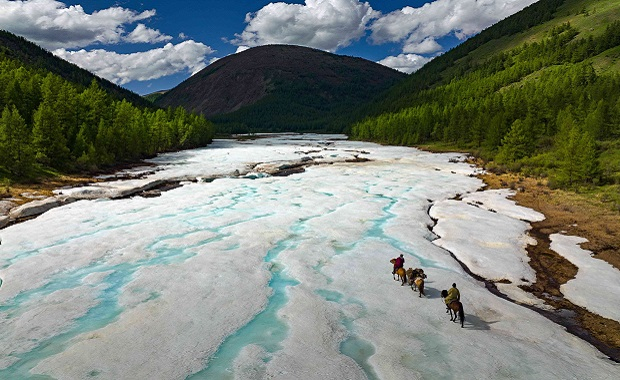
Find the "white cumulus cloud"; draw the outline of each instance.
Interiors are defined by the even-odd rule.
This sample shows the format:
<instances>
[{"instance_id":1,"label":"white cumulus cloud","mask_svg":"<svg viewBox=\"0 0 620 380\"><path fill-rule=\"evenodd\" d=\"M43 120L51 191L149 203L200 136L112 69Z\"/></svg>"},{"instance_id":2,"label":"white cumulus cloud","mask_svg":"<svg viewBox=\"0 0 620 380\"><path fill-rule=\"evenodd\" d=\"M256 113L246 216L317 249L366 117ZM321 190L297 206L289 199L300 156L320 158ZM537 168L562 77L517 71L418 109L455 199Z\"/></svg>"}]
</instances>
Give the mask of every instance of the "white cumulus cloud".
<instances>
[{"instance_id":1,"label":"white cumulus cloud","mask_svg":"<svg viewBox=\"0 0 620 380\"><path fill-rule=\"evenodd\" d=\"M436 39L452 34L460 39L464 39L477 33L497 22L519 11L538 0L438 0L424 4L420 8L406 7L382 16L375 20L371 26L371 41L376 44L391 42L398 42L403 44L403 53L426 53L433 49L438 52Z\"/></svg>"},{"instance_id":2,"label":"white cumulus cloud","mask_svg":"<svg viewBox=\"0 0 620 380\"><path fill-rule=\"evenodd\" d=\"M442 50L442 46L433 38L429 37L420 42L412 42L406 45L403 50L404 53L431 54Z\"/></svg>"},{"instance_id":3,"label":"white cumulus cloud","mask_svg":"<svg viewBox=\"0 0 620 380\"><path fill-rule=\"evenodd\" d=\"M64 49L58 49L52 52L58 56L117 84L122 85L132 81L143 81L155 79L187 70L193 74L206 67L205 56L214 52L210 47L192 40L188 40L175 45L168 43L164 47L142 52L127 54L120 54L100 49L90 50L68 51Z\"/></svg>"},{"instance_id":4,"label":"white cumulus cloud","mask_svg":"<svg viewBox=\"0 0 620 380\"><path fill-rule=\"evenodd\" d=\"M149 28L143 24L139 23L134 30L125 37L124 38L125 41L133 43L151 43L164 42L171 41L172 37L161 33L157 30Z\"/></svg>"},{"instance_id":5,"label":"white cumulus cloud","mask_svg":"<svg viewBox=\"0 0 620 380\"><path fill-rule=\"evenodd\" d=\"M94 43L111 44L122 42L155 42L166 41L171 38L140 23L131 33L127 34L126 26L155 16L155 10L148 10L140 12L116 6L88 13L79 5L68 6L61 2L53 0L30 0L18 1L0 0L0 24L1 28L23 37L48 49L85 47Z\"/></svg>"},{"instance_id":6,"label":"white cumulus cloud","mask_svg":"<svg viewBox=\"0 0 620 380\"><path fill-rule=\"evenodd\" d=\"M378 12L374 11L368 3L355 0L306 0L304 4L290 4L281 2L271 3L254 13L248 13L245 20L247 25L243 32L236 35L236 39L231 41L234 45L251 47L269 44L289 44L306 46L333 52L340 48L348 46L351 42L359 39L365 34L368 24L372 18L378 16Z\"/></svg>"},{"instance_id":7,"label":"white cumulus cloud","mask_svg":"<svg viewBox=\"0 0 620 380\"><path fill-rule=\"evenodd\" d=\"M416 71L423 66L432 59L420 55L414 54L400 54L397 56L391 56L387 57L377 63L397 70L402 72L409 73Z\"/></svg>"}]
</instances>

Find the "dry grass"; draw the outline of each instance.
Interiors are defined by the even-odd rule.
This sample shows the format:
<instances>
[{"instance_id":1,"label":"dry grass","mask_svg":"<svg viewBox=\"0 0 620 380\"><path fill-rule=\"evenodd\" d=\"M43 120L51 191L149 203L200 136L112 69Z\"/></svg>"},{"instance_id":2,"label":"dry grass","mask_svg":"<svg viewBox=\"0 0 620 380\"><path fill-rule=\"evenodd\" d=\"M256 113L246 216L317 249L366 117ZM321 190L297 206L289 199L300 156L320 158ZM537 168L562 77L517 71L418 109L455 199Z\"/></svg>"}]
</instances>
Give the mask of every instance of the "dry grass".
<instances>
[{"instance_id":1,"label":"dry grass","mask_svg":"<svg viewBox=\"0 0 620 380\"><path fill-rule=\"evenodd\" d=\"M609 207L595 197L559 190L550 190L545 181L529 178L524 178L513 174L493 175L489 174L481 178L492 188L503 188L510 187L518 191L514 198L520 205L534 209L544 214L546 219L533 225L534 228L547 236L554 233L561 233L587 238L588 242L581 245L585 249L593 252L594 257L604 260L620 270L620 213L609 209Z\"/></svg>"},{"instance_id":2,"label":"dry grass","mask_svg":"<svg viewBox=\"0 0 620 380\"><path fill-rule=\"evenodd\" d=\"M11 198L16 204L22 204L34 199L24 195L29 194L35 196L44 196L46 197L53 196L53 190L65 187L75 187L84 185L90 183L97 182L97 180L93 178L84 176L77 176L63 175L35 183L21 183L2 186L0 189L0 200Z\"/></svg>"}]
</instances>

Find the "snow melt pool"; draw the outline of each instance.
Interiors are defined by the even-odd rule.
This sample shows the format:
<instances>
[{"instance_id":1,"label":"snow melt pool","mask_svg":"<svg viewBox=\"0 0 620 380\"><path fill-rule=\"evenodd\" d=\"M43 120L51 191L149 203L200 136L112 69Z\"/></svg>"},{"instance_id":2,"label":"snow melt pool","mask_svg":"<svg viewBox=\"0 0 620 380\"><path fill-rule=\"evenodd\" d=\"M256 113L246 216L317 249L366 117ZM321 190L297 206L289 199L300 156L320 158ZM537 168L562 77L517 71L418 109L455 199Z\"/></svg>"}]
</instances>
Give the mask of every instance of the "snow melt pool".
<instances>
[{"instance_id":1,"label":"snow melt pool","mask_svg":"<svg viewBox=\"0 0 620 380\"><path fill-rule=\"evenodd\" d=\"M152 161L162 168L141 181L218 178L208 182L188 182L155 198L140 198L83 200L49 211L38 218L1 230L0 279L0 378L117 379L277 379L512 378L619 378L620 369L592 347L536 313L495 296L461 270L449 253L434 243L432 206L446 204L435 212L444 243L469 240L442 222L466 220L473 235L479 220L451 206L450 198L480 189L483 183L471 175L475 169L457 160L458 154L430 154L413 149L346 141L341 136L283 136L240 142L220 140L208 148L163 155ZM519 257L513 278L529 277L521 252L526 229L506 224L499 213L487 213L484 226L494 225L494 246L518 245L501 252ZM423 267L428 275L425 298L392 280L390 259L403 253L406 267ZM449 321L439 292L457 282L466 313L465 329ZM285 177L267 176L259 168L287 165L297 162L315 163L304 172ZM466 257L481 270L498 267L498 259L485 249L477 258L471 249ZM111 192L129 182L111 182L98 193ZM89 193L93 189L73 189L69 194ZM370 159L366 162L353 162L357 156ZM509 277L505 264L500 275Z\"/></svg>"}]
</instances>

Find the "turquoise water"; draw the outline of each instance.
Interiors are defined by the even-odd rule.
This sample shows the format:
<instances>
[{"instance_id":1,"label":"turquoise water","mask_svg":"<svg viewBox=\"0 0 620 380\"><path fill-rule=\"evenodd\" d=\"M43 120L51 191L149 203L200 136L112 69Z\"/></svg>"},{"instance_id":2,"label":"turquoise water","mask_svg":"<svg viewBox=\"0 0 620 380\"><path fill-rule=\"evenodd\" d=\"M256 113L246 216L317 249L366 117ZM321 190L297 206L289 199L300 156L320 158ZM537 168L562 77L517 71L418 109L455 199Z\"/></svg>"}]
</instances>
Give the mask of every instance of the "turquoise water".
<instances>
[{"instance_id":1,"label":"turquoise water","mask_svg":"<svg viewBox=\"0 0 620 380\"><path fill-rule=\"evenodd\" d=\"M342 342L340 346L340 350L343 354L352 358L363 370L369 380L379 380L373 368L369 363L368 360L375 352L375 348L371 343L353 335Z\"/></svg>"},{"instance_id":2,"label":"turquoise water","mask_svg":"<svg viewBox=\"0 0 620 380\"><path fill-rule=\"evenodd\" d=\"M347 338L341 342L339 348L341 353L353 359L362 369L369 380L379 380L373 368L369 363L369 359L375 352L374 346L369 342L356 335L354 324L355 319L342 315L341 322L348 332ZM319 289L315 292L327 301L336 303L343 306L350 304L355 304L362 307L362 311L358 317L364 316L366 312L362 303L356 300L346 298L342 293L335 291L323 289Z\"/></svg>"},{"instance_id":3,"label":"turquoise water","mask_svg":"<svg viewBox=\"0 0 620 380\"><path fill-rule=\"evenodd\" d=\"M382 217L374 219L371 227L364 236L367 238L376 238L387 243L398 251L402 252L415 257L419 260L422 267L443 268L444 266L430 259L426 258L414 251L410 249L401 241L393 237L386 234L384 230L385 225L397 216L391 212L392 207L400 201L396 198L388 197L380 194L373 194L377 199L389 201L382 209L383 213Z\"/></svg>"},{"instance_id":4,"label":"turquoise water","mask_svg":"<svg viewBox=\"0 0 620 380\"><path fill-rule=\"evenodd\" d=\"M234 361L244 347L253 344L262 347L268 354L272 354L282 349L281 343L286 337L288 333L288 326L278 317L277 312L289 301L285 290L290 286L294 286L299 283L289 278L287 278L279 268L274 274L269 286L273 289L273 293L268 302L268 306L243 327L233 334L225 339L216 352L206 364L206 368L188 377L187 379L233 379L232 368ZM267 362L271 359L267 355L263 360Z\"/></svg>"},{"instance_id":5,"label":"turquoise water","mask_svg":"<svg viewBox=\"0 0 620 380\"><path fill-rule=\"evenodd\" d=\"M0 379L22 379L27 378L44 379L49 377L30 375L29 371L37 365L40 360L61 352L68 346L68 342L77 335L103 327L117 319L122 311L118 304L117 300L122 287L127 284L136 268L126 264L118 266L115 271L107 276L104 282L108 285L99 296L99 303L93 307L83 316L75 320L70 330L38 343L36 347L27 352L15 355L19 359L9 367L0 371ZM58 290L74 288L80 285L86 269L84 268L63 278L48 284L42 288L20 294L11 304L2 306L1 311L9 312L13 311L23 302L35 297L46 295ZM102 266L101 270L88 271L88 274L108 270Z\"/></svg>"},{"instance_id":6,"label":"turquoise water","mask_svg":"<svg viewBox=\"0 0 620 380\"><path fill-rule=\"evenodd\" d=\"M151 257L133 262L116 265L106 265L106 258L92 262L87 266L74 270L61 271L51 277L47 283L40 287L21 292L0 306L0 312L5 314L7 318L17 317L22 311L22 306L43 298L55 292L84 286L84 280L87 276L98 273L109 272L102 281L103 286L96 289L96 305L89 309L86 314L72 322L63 332L50 338L32 342L37 345L29 351L10 354L17 360L7 368L0 370L0 379L43 379L48 377L29 374L29 371L43 359L61 352L67 348L71 339L81 334L96 330L116 321L124 309L119 305L118 301L124 287L131 282L136 271L144 267L180 263L196 255L195 248L221 240L228 235L219 233L217 229L213 229L214 237L202 240L194 244L181 247L169 246L166 241L183 238L200 230L193 230L183 233L163 235L153 241L145 250L155 253ZM25 257L38 254L41 250L61 246L76 239L94 235L99 232L124 228L137 223L125 223L125 224L107 227L101 230L87 232L67 237L42 248L17 253L12 260L22 259ZM153 292L141 302L148 302L159 297L159 293ZM167 214L164 218L171 217Z\"/></svg>"},{"instance_id":7,"label":"turquoise water","mask_svg":"<svg viewBox=\"0 0 620 380\"><path fill-rule=\"evenodd\" d=\"M19 315L28 303L35 302L57 291L85 286L84 281L89 275L106 272L106 276L95 290L96 304L83 316L73 321L58 335L35 342L36 347L26 352L12 354L18 361L0 372L0 379L45 378L32 375L28 372L44 359L64 351L76 336L102 328L116 321L125 310L118 302L125 287L133 281L137 271L144 267L173 265L187 261L201 252L201 247L218 246L219 252L224 255L245 246L231 237L231 231L243 231L242 224L267 219L277 214L278 210L261 213L251 213L245 220L241 211L261 200L253 199L264 195L256 189L260 181L246 181L254 185L237 185L197 204L158 214L149 213L149 207L136 207L127 209L109 220L104 217L84 219L82 227L71 234L48 241L36 249L21 249L8 258L5 267L39 254L46 249L61 251L64 245L76 245L80 239L95 241L100 233L122 234L126 230L138 230L141 223L150 224L164 223L172 228L151 241L145 248L150 257L129 263L110 265L107 257L75 270L61 270L50 277L48 283L35 289L25 291L0 306L0 312L11 318ZM280 254L288 250L295 250L314 226L308 225L308 221L336 212L351 203L336 203L333 209L322 209L322 215L308 215L303 208L303 195L289 193L286 189L273 189L272 200L295 200L290 204L303 215L289 228L289 236L278 242L265 253L264 262L271 265L270 295L264 308L243 326L222 341L214 354L205 361L203 369L187 378L194 379L229 379L234 377L233 370L234 362L245 347L252 345L259 346L264 354L263 361L267 364L282 348L282 343L290 332L285 320L279 318L278 313L288 302L288 290L299 283L287 275L286 268L278 259ZM378 239L388 244L398 251L417 257L424 266L430 267L436 264L421 257L400 241L385 233L385 226L397 217L391 210L399 202L398 198L367 192L377 202L381 202L382 210L370 223L369 229L362 232L362 238L354 242L331 241L325 242L326 250L335 255L347 255L366 239ZM343 315L340 322L347 332L347 337L340 344L339 351L353 359L371 380L378 378L368 360L375 354L375 347L356 333L355 319ZM364 308L362 304L341 293L325 289L319 289L315 292L326 300L344 307L353 303ZM321 270L331 259L327 257L312 267L319 276L326 276L327 288L332 282ZM147 290L141 302L149 302L158 298L161 294ZM317 190L317 195L334 200L342 194ZM209 237L194 241L190 235L206 231ZM193 243L180 246L184 238ZM232 210L242 216L225 214ZM95 370L90 375L95 378L99 373ZM215 207L222 202L224 207Z\"/></svg>"},{"instance_id":8,"label":"turquoise water","mask_svg":"<svg viewBox=\"0 0 620 380\"><path fill-rule=\"evenodd\" d=\"M191 380L204 379L220 379L224 380L234 378L233 368L234 362L243 348L249 345L258 345L268 354L263 359L264 363L270 361L272 354L282 349L281 343L288 335L288 325L278 317L278 312L288 302L287 287L296 286L298 282L286 276L284 268L276 261L279 254L287 250L296 248L299 243L297 232L303 229L303 224L309 219L305 218L300 220L292 229L293 233L288 238L281 241L268 251L264 259L265 263L272 263L271 272L272 277L269 283L272 293L265 308L244 326L225 339L213 356L207 362L204 369L186 378Z\"/></svg>"}]
</instances>

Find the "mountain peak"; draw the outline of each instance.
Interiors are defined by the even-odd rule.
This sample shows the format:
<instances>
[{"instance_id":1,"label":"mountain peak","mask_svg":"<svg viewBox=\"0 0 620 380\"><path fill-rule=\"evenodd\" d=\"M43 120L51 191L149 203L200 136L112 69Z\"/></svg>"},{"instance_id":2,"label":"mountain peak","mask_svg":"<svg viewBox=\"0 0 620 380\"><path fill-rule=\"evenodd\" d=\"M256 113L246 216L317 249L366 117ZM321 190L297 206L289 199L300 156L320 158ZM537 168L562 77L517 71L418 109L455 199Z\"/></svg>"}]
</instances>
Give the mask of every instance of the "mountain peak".
<instances>
[{"instance_id":1,"label":"mountain peak","mask_svg":"<svg viewBox=\"0 0 620 380\"><path fill-rule=\"evenodd\" d=\"M309 123L323 118L327 113L337 110L344 105L358 104L369 100L375 95L387 89L406 75L395 70L364 59L338 55L315 49L291 45L266 45L249 49L220 59L194 75L158 99L157 104L161 106L181 106L209 117L228 114L241 110L247 115L247 108L261 102L262 107L277 104L277 114L266 116L264 122L271 124L278 123L278 116L295 114L295 110L305 109L305 114L310 116ZM280 123L283 128L286 121L280 119ZM261 128L257 122L256 127Z\"/></svg>"}]
</instances>

